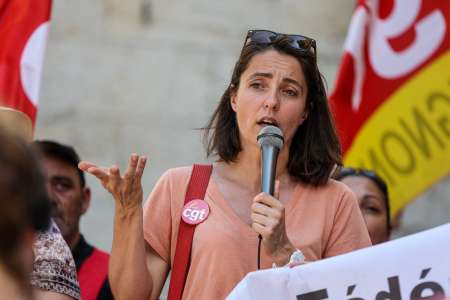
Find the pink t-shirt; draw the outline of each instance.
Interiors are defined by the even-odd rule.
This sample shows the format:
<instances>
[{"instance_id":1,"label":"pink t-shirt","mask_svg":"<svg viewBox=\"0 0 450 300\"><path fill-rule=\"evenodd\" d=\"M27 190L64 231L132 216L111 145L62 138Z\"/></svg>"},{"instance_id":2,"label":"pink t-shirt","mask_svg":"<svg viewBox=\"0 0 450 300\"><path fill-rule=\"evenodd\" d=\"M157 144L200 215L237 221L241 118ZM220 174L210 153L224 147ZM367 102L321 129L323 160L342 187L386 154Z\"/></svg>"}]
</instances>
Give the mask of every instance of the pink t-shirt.
<instances>
[{"instance_id":1,"label":"pink t-shirt","mask_svg":"<svg viewBox=\"0 0 450 300\"><path fill-rule=\"evenodd\" d=\"M210 213L207 219L196 227L193 242L190 267L182 299L224 299L246 274L257 269L257 255L258 235L252 228L239 218L228 204L211 178L204 199L210 207ZM342 183L331 180L327 185L316 188L301 184L297 185L291 199L285 204L287 235L294 246L302 251L309 262L370 246L370 239L356 200L348 188ZM151 246L168 264L172 265L174 256L181 213L192 167L184 167L168 170L157 183L144 207L144 237ZM261 267L270 268L273 262L261 246Z\"/></svg>"}]
</instances>

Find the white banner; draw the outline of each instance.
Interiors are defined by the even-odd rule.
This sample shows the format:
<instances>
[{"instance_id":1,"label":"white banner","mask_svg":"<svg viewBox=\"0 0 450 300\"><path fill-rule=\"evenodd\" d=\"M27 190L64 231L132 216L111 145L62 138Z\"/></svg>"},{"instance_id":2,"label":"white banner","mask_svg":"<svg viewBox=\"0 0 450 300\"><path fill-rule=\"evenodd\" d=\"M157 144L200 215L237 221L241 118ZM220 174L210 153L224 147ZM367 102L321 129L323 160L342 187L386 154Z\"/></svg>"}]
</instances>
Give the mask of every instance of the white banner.
<instances>
[{"instance_id":1,"label":"white banner","mask_svg":"<svg viewBox=\"0 0 450 300\"><path fill-rule=\"evenodd\" d=\"M327 259L291 268L281 268L271 269L249 273L235 288L227 298L228 300L269 299L315 300L326 299L351 300L389 300L450 299L450 223L433 229L375 246Z\"/></svg>"}]
</instances>

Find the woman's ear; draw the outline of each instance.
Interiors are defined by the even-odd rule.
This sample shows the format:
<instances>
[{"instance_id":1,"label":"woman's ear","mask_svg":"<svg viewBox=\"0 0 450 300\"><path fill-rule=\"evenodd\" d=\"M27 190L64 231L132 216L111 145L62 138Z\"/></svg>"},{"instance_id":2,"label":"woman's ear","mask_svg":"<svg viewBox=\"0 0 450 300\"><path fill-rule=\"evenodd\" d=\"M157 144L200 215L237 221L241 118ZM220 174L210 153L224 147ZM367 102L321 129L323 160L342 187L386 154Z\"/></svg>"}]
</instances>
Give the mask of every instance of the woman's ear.
<instances>
[{"instance_id":1,"label":"woman's ear","mask_svg":"<svg viewBox=\"0 0 450 300\"><path fill-rule=\"evenodd\" d=\"M307 119L309 112L308 110L305 110L300 117L300 125L303 124L306 119Z\"/></svg>"},{"instance_id":2,"label":"woman's ear","mask_svg":"<svg viewBox=\"0 0 450 300\"><path fill-rule=\"evenodd\" d=\"M309 112L310 111L307 110L303 111L299 117L298 122L298 127L299 127L304 123L308 116Z\"/></svg>"},{"instance_id":3,"label":"woman's ear","mask_svg":"<svg viewBox=\"0 0 450 300\"><path fill-rule=\"evenodd\" d=\"M302 119L304 122L306 120L309 114L309 110L307 110L303 112Z\"/></svg>"},{"instance_id":4,"label":"woman's ear","mask_svg":"<svg viewBox=\"0 0 450 300\"><path fill-rule=\"evenodd\" d=\"M237 100L236 91L233 89L231 89L230 92L230 103L233 110L234 111L236 112L237 110Z\"/></svg>"}]
</instances>

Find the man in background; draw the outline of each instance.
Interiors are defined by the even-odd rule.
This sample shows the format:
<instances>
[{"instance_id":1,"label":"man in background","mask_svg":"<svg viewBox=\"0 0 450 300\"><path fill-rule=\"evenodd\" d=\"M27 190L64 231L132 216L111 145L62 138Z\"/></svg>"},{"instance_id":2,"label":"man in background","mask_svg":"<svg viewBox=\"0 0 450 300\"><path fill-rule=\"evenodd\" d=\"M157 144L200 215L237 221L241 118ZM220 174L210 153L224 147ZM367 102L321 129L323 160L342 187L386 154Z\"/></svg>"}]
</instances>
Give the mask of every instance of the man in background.
<instances>
[{"instance_id":1,"label":"man in background","mask_svg":"<svg viewBox=\"0 0 450 300\"><path fill-rule=\"evenodd\" d=\"M79 226L81 217L89 208L91 197L91 193L90 188L86 186L84 173L78 169L78 164L80 160L78 155L72 147L52 141L35 141L33 145L40 155L40 159L44 170L47 176L47 187L48 193L52 206L52 216L60 229L63 236L70 248L76 264L78 280L80 284L81 296L83 300L100 300L113 299L107 276L108 272L108 268L109 254L98 249L87 243L80 231Z\"/></svg>"}]
</instances>

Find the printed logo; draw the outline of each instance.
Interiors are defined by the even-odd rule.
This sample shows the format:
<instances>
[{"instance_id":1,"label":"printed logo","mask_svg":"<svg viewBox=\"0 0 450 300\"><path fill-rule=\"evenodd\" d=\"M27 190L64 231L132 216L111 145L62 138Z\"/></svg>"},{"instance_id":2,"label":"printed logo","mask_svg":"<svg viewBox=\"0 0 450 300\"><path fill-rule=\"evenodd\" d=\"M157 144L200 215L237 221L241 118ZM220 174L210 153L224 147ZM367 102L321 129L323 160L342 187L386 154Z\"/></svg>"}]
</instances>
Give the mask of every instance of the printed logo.
<instances>
[{"instance_id":1,"label":"printed logo","mask_svg":"<svg viewBox=\"0 0 450 300\"><path fill-rule=\"evenodd\" d=\"M196 199L187 203L183 208L182 213L182 217L183 221L187 223L192 225L196 225L206 220L209 214L209 207L206 201L200 199Z\"/></svg>"}]
</instances>

